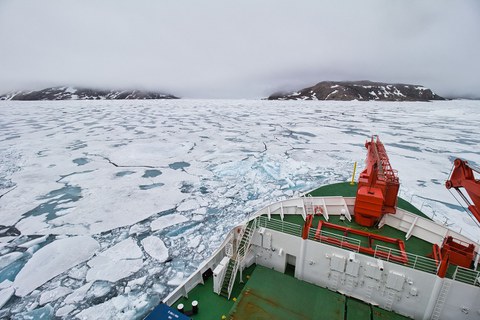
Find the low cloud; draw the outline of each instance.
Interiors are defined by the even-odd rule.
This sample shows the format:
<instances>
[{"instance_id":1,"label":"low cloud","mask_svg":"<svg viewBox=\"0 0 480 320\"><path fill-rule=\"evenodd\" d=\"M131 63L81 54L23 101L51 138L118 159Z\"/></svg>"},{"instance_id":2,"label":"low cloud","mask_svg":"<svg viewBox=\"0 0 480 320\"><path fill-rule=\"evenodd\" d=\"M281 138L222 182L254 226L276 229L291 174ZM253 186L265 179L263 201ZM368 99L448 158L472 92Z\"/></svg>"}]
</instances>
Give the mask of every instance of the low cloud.
<instances>
[{"instance_id":1,"label":"low cloud","mask_svg":"<svg viewBox=\"0 0 480 320\"><path fill-rule=\"evenodd\" d=\"M414 83L429 86L440 95L480 97L480 59L476 58L480 50L480 6L478 0L372 1L299 1L265 0L228 1L223 0L191 1L73 1L58 0L28 1L4 0L0 5L0 91L61 85L70 85L112 88L140 88L160 90L185 97L202 98L252 98L263 97L275 91L299 88L324 80L352 80L367 79L377 81Z\"/></svg>"}]
</instances>

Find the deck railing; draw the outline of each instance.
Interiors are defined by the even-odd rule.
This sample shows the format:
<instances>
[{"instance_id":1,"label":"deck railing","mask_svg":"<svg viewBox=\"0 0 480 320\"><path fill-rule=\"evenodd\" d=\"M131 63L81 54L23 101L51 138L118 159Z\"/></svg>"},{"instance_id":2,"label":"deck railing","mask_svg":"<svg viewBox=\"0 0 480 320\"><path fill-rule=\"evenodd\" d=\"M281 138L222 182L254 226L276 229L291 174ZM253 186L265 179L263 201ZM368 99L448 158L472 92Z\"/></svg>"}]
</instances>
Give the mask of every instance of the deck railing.
<instances>
[{"instance_id":1,"label":"deck railing","mask_svg":"<svg viewBox=\"0 0 480 320\"><path fill-rule=\"evenodd\" d=\"M377 245L375 249L374 257L380 259L397 264L409 267L418 270L433 274L437 273L438 266L436 260L406 252L403 252L397 249L391 248L385 246ZM407 258L407 262L401 262L394 258L401 256L406 254Z\"/></svg>"},{"instance_id":2,"label":"deck railing","mask_svg":"<svg viewBox=\"0 0 480 320\"><path fill-rule=\"evenodd\" d=\"M393 263L401 265L432 274L437 274L438 268L438 262L433 259L406 252L403 252L397 249L379 245L376 245L375 249L374 258L381 259ZM316 234L316 230L312 228L309 232L308 239L310 240L335 246L348 250L358 252L361 244L360 240L333 233L327 231L321 230L320 236ZM255 220L254 228L258 228L262 227L299 237L302 235L302 226L293 223L275 219L269 219L264 216L258 216ZM454 281L455 280L480 287L480 271L476 271L458 266L453 276ZM406 253L406 262L399 261L398 257L403 257Z\"/></svg>"},{"instance_id":3,"label":"deck railing","mask_svg":"<svg viewBox=\"0 0 480 320\"><path fill-rule=\"evenodd\" d=\"M274 219L269 219L264 216L260 216L256 218L256 226L257 228L261 227L278 231L292 235L300 237L302 232L302 228L300 225L280 220Z\"/></svg>"},{"instance_id":4,"label":"deck railing","mask_svg":"<svg viewBox=\"0 0 480 320\"><path fill-rule=\"evenodd\" d=\"M331 245L355 252L359 252L361 241L357 239L337 234L323 230L322 229L318 235L316 229L310 229L309 232L308 239L314 241Z\"/></svg>"},{"instance_id":5,"label":"deck railing","mask_svg":"<svg viewBox=\"0 0 480 320\"><path fill-rule=\"evenodd\" d=\"M454 273L453 278L454 280L458 281L477 286L480 286L480 271L477 271L458 266L457 267Z\"/></svg>"}]
</instances>

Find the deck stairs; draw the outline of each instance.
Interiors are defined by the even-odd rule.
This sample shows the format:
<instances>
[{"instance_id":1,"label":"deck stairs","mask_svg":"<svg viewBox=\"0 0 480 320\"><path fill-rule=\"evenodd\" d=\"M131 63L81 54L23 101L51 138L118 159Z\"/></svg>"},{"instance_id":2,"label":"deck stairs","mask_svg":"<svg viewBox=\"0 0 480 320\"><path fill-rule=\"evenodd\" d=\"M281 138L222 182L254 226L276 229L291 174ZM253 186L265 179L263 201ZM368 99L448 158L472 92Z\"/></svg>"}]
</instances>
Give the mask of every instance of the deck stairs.
<instances>
[{"instance_id":1,"label":"deck stairs","mask_svg":"<svg viewBox=\"0 0 480 320\"><path fill-rule=\"evenodd\" d=\"M242 233L239 238L241 239L234 254L230 259L225 274L222 284L220 295L230 299L231 294L238 270L247 254L250 247L250 243L254 233L255 229L255 221L253 220L248 223L246 227L242 229Z\"/></svg>"}]
</instances>

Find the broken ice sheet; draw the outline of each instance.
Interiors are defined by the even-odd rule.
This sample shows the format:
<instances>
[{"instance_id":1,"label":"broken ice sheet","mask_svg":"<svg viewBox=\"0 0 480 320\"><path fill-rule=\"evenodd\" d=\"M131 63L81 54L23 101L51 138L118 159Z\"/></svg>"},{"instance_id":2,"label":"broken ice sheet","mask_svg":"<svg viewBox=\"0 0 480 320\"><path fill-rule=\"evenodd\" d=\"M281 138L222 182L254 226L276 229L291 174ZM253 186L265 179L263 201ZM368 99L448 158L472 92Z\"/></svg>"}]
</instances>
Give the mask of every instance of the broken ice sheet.
<instances>
[{"instance_id":1,"label":"broken ice sheet","mask_svg":"<svg viewBox=\"0 0 480 320\"><path fill-rule=\"evenodd\" d=\"M0 136L11 136L14 130L15 139L0 141L1 180L14 188L0 199L0 226L14 226L25 235L45 236L49 234L90 236L100 243L101 248L93 253L99 256L108 249L130 237L138 248L145 237L156 236L167 244L172 262L160 262L155 259L132 257L133 263L113 278L127 277L114 282L120 296L147 301L147 306L136 310L122 298L109 300L94 306L84 303L94 279L107 277L98 272L100 265L91 267L83 262L58 275L73 292L51 302L57 316L70 318L78 312L86 317L104 314L106 318L141 317L161 298L165 296L223 241L224 234L251 213L269 203L327 183L348 180L355 161L362 163L365 155L364 142L372 134L379 134L387 149L393 167L399 171L401 182L401 196L409 200L439 221L449 218L457 229L470 236L478 237L477 228L466 219L465 213L438 201L456 202L442 186L432 182L445 180L451 168L450 156L461 157L480 164L478 129L478 120L472 116L479 107L478 101L452 101L424 103L403 103L287 101L207 101L179 100L175 101L108 101L0 102L0 119L9 125L0 127ZM58 281L46 281L38 290L45 290L34 297L30 293L11 307L16 310L33 309L42 293L51 291ZM56 201L58 210L54 215L24 216L27 212L51 200ZM75 202L66 202L58 192L67 192L66 183L80 192ZM2 270L23 268L24 259L30 257L28 251L25 255ZM0 255L23 251L4 244ZM104 256L106 268L111 271L115 259ZM14 240L16 236L0 237L2 243ZM74 159L89 159L79 167ZM82 245L75 242L70 248L72 252ZM416 180L425 181L424 187L417 186ZM141 191L141 185L157 187ZM50 272L40 267L36 273ZM458 121L451 122L453 112ZM90 281L85 281L90 269ZM185 272L180 278L177 272Z\"/></svg>"},{"instance_id":2,"label":"broken ice sheet","mask_svg":"<svg viewBox=\"0 0 480 320\"><path fill-rule=\"evenodd\" d=\"M17 275L14 282L14 286L16 290L16 295L23 297L49 280L58 275L69 270L72 267L80 263L89 259L99 247L98 242L89 236L78 236L76 237L71 237L54 241L36 252Z\"/></svg>"}]
</instances>

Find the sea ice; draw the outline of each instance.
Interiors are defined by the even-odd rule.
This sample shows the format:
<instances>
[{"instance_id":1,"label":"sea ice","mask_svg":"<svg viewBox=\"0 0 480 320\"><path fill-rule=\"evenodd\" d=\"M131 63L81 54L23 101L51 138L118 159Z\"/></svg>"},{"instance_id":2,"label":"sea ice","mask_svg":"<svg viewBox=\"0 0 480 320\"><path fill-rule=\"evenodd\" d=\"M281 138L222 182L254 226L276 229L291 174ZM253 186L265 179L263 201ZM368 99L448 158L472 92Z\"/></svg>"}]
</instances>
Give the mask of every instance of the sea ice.
<instances>
[{"instance_id":1,"label":"sea ice","mask_svg":"<svg viewBox=\"0 0 480 320\"><path fill-rule=\"evenodd\" d=\"M144 284L147 278L147 276L143 276L145 277L142 277L132 280L128 282L127 286L133 289L134 288L138 286L140 286Z\"/></svg>"},{"instance_id":2,"label":"sea ice","mask_svg":"<svg viewBox=\"0 0 480 320\"><path fill-rule=\"evenodd\" d=\"M143 265L143 255L141 250L132 238L128 238L115 245L103 252L99 254L88 262L89 269L86 276L86 280L89 282L97 280L104 280L114 282L131 275L139 270Z\"/></svg>"},{"instance_id":3,"label":"sea ice","mask_svg":"<svg viewBox=\"0 0 480 320\"><path fill-rule=\"evenodd\" d=\"M0 102L0 129L0 153L0 183L7 188L0 190L0 225L18 228L21 237L57 235L57 240L34 253L15 281L15 286L33 270L43 280L37 283L44 292L27 294L24 299L16 299L10 310L33 310L43 294L52 290L60 283L74 292L50 302L59 317L68 317L75 312L84 312L81 316L96 318L97 313L107 318L142 318L152 304L169 293L173 286L184 280L222 241L225 233L256 210L273 201L297 195L323 184L349 180L354 161L363 163L365 155L364 141L377 133L385 144L393 167L399 171L402 197L410 201L435 220L446 224L468 236L478 239L478 228L443 186L455 157L465 158L472 164L480 165L478 118L472 116L479 108L479 101L437 101L430 103L394 103L363 102L178 100L174 101L108 101ZM102 252L88 262L66 268L38 263L40 252L73 235L91 236L101 243ZM161 263L143 258L136 241L156 235L169 247L171 263ZM107 273L113 273L118 296L96 306L88 306L88 291L96 279L108 279ZM15 250L17 234L0 237L0 261ZM138 292L150 295L137 297L150 303L144 307L126 306L124 297L135 300ZM23 257L9 265L21 268L39 244L32 243ZM61 250L62 258L70 259L69 254L84 246L76 242ZM130 275L145 278L137 286L122 280ZM111 249L131 236L123 250L132 250L133 254ZM61 281L47 281L58 272ZM146 254L162 254L150 248ZM450 121L453 113L458 121ZM99 251L92 248L91 255Z\"/></svg>"},{"instance_id":4,"label":"sea ice","mask_svg":"<svg viewBox=\"0 0 480 320\"><path fill-rule=\"evenodd\" d=\"M51 290L43 292L40 296L39 304L41 305L45 305L45 304L50 302L55 301L59 298L65 296L73 292L72 288L68 288L60 286Z\"/></svg>"},{"instance_id":5,"label":"sea ice","mask_svg":"<svg viewBox=\"0 0 480 320\"><path fill-rule=\"evenodd\" d=\"M168 250L163 241L159 238L155 236L149 236L141 241L141 243L148 255L157 260L161 263L165 262L168 258L169 257Z\"/></svg>"},{"instance_id":6,"label":"sea ice","mask_svg":"<svg viewBox=\"0 0 480 320\"><path fill-rule=\"evenodd\" d=\"M39 308L34 309L30 311L20 313L13 316L12 320L41 319L50 319L53 317L54 311L53 307L49 304Z\"/></svg>"},{"instance_id":7,"label":"sea ice","mask_svg":"<svg viewBox=\"0 0 480 320\"><path fill-rule=\"evenodd\" d=\"M47 234L46 236L39 237L30 241L24 243L17 246L24 248L29 248L33 246L37 245L44 242L48 238Z\"/></svg>"},{"instance_id":8,"label":"sea ice","mask_svg":"<svg viewBox=\"0 0 480 320\"><path fill-rule=\"evenodd\" d=\"M11 287L1 290L0 291L0 309L4 306L13 295L15 291L15 289Z\"/></svg>"},{"instance_id":9,"label":"sea ice","mask_svg":"<svg viewBox=\"0 0 480 320\"><path fill-rule=\"evenodd\" d=\"M70 304L59 308L56 312L55 315L58 317L62 317L62 318L66 316L76 308L72 305Z\"/></svg>"},{"instance_id":10,"label":"sea ice","mask_svg":"<svg viewBox=\"0 0 480 320\"><path fill-rule=\"evenodd\" d=\"M167 285L172 286L177 286L181 284L184 280L184 273L182 272L177 272L174 277L169 280L168 279Z\"/></svg>"},{"instance_id":11,"label":"sea ice","mask_svg":"<svg viewBox=\"0 0 480 320\"><path fill-rule=\"evenodd\" d=\"M65 298L63 302L66 304L70 304L77 303L83 301L88 291L91 287L93 283L94 282L88 282L76 290L75 290Z\"/></svg>"},{"instance_id":12,"label":"sea ice","mask_svg":"<svg viewBox=\"0 0 480 320\"><path fill-rule=\"evenodd\" d=\"M192 238L187 240L188 242L188 247L193 248L194 248L198 247L202 239L202 236L200 235L198 235Z\"/></svg>"},{"instance_id":13,"label":"sea ice","mask_svg":"<svg viewBox=\"0 0 480 320\"><path fill-rule=\"evenodd\" d=\"M177 211L188 211L196 209L199 209L200 207L199 203L195 200L194 199L190 199L181 203L177 208Z\"/></svg>"},{"instance_id":14,"label":"sea ice","mask_svg":"<svg viewBox=\"0 0 480 320\"><path fill-rule=\"evenodd\" d=\"M13 282L7 279L5 280L4 281L0 283L0 289L3 289L11 287L13 284Z\"/></svg>"},{"instance_id":15,"label":"sea ice","mask_svg":"<svg viewBox=\"0 0 480 320\"><path fill-rule=\"evenodd\" d=\"M98 242L89 236L76 236L55 241L38 250L20 271L17 275L14 282L15 292L17 296L23 297L49 280L58 275L68 270L78 264L89 259L99 247Z\"/></svg>"},{"instance_id":16,"label":"sea ice","mask_svg":"<svg viewBox=\"0 0 480 320\"><path fill-rule=\"evenodd\" d=\"M144 312L150 305L151 301L146 294L140 294L142 295L129 297L130 296L117 296L103 303L86 309L76 315L76 318L83 320L95 319L102 320L109 320L113 318L118 319L123 319L128 320L136 317L139 313Z\"/></svg>"},{"instance_id":17,"label":"sea ice","mask_svg":"<svg viewBox=\"0 0 480 320\"><path fill-rule=\"evenodd\" d=\"M187 221L189 220L185 217L179 214L170 214L172 215L168 215L160 217L152 222L150 226L151 226L152 231L155 231L164 229L170 227L170 226L182 223Z\"/></svg>"},{"instance_id":18,"label":"sea ice","mask_svg":"<svg viewBox=\"0 0 480 320\"><path fill-rule=\"evenodd\" d=\"M12 252L1 256L0 257L0 270L4 268L12 263L17 260L23 257L25 253L21 252Z\"/></svg>"}]
</instances>

